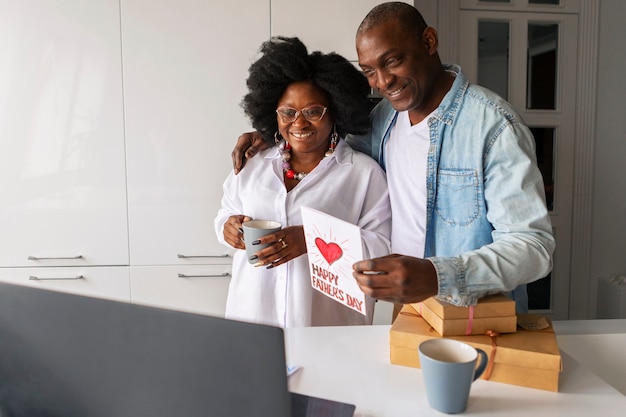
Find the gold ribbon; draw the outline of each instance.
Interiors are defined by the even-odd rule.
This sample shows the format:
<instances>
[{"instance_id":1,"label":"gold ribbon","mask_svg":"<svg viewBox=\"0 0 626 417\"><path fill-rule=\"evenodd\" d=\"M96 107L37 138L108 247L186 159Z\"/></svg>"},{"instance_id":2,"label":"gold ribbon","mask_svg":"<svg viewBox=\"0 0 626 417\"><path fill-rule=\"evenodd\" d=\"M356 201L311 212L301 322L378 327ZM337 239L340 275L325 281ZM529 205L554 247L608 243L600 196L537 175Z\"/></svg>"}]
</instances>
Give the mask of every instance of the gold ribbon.
<instances>
[{"instance_id":1,"label":"gold ribbon","mask_svg":"<svg viewBox=\"0 0 626 417\"><path fill-rule=\"evenodd\" d=\"M495 365L495 357L497 348L496 337L500 335L499 333L491 330L486 330L485 335L491 338L492 346L489 356L488 364L484 374L484 379L489 380L491 376L493 369Z\"/></svg>"}]
</instances>

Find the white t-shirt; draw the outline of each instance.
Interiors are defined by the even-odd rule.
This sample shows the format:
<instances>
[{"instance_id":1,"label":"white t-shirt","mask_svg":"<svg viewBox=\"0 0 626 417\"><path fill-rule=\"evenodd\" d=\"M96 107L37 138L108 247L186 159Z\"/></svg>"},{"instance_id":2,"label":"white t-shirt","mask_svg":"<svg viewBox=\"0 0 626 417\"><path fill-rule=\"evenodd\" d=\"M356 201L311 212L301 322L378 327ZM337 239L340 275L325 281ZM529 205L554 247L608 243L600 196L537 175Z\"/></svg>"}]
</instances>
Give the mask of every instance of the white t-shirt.
<instances>
[{"instance_id":1,"label":"white t-shirt","mask_svg":"<svg viewBox=\"0 0 626 417\"><path fill-rule=\"evenodd\" d=\"M397 120L390 133L390 137L385 146L385 161L393 219L391 241L392 252L422 258L424 254L426 223L426 173L428 152L430 144L429 134L428 117L415 125L411 126L407 111L399 112Z\"/></svg>"},{"instance_id":2,"label":"white t-shirt","mask_svg":"<svg viewBox=\"0 0 626 417\"><path fill-rule=\"evenodd\" d=\"M275 148L264 151L247 161L245 168L236 176L231 172L223 185L224 193L222 204L214 223L217 238L223 244L227 245L223 237L223 226L230 215L244 214L256 219L274 220L280 222L283 226L302 225L301 206L307 206L360 226L365 259L387 255L389 251L389 237L391 230L391 213L385 176L381 167L370 157L352 150L344 141L340 140L333 155L326 158L288 193L283 183L282 159ZM367 317L341 304L312 288L310 280L308 257L304 255L269 270L264 267L254 267L249 263L244 250L236 250L233 259L233 270L226 307L226 317L246 321L262 323L282 327L372 324L374 300L367 298Z\"/></svg>"}]
</instances>

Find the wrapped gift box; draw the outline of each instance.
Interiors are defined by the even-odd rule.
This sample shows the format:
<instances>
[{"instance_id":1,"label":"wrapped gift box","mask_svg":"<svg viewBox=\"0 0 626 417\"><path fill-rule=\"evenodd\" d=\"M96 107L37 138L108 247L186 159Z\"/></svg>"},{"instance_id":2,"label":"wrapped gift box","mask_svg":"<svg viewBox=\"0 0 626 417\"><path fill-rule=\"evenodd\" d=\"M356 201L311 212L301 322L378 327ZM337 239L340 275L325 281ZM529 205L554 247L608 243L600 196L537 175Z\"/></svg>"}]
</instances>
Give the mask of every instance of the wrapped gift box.
<instances>
[{"instance_id":1,"label":"wrapped gift box","mask_svg":"<svg viewBox=\"0 0 626 417\"><path fill-rule=\"evenodd\" d=\"M473 314L475 318L482 318L506 316L516 316L515 301L503 294L499 293L480 298L478 302L473 308ZM431 297L423 302L411 305L416 305L423 304L428 307L442 319L467 319L469 307L460 307L441 301L434 297Z\"/></svg>"},{"instance_id":2,"label":"wrapped gift box","mask_svg":"<svg viewBox=\"0 0 626 417\"><path fill-rule=\"evenodd\" d=\"M474 307L460 307L444 302L432 297L420 303L411 304L434 329L442 336L454 336L483 334L488 330L504 333L511 333L517 331L517 319L514 301L503 294L498 294L482 297Z\"/></svg>"},{"instance_id":3,"label":"wrapped gift box","mask_svg":"<svg viewBox=\"0 0 626 417\"><path fill-rule=\"evenodd\" d=\"M483 349L490 357L492 364L490 372L485 372L481 378L492 381L558 392L558 382L561 369L561 356L557 343L556 336L550 323L546 321L547 328L540 330L529 330L519 329L514 333L502 334L491 336L486 335L452 336L448 338L465 342L477 348ZM424 320L412 306L405 305L390 329L390 360L392 364L420 368L417 348L421 342L429 339L442 337ZM519 315L521 320L530 321L535 317Z\"/></svg>"}]
</instances>

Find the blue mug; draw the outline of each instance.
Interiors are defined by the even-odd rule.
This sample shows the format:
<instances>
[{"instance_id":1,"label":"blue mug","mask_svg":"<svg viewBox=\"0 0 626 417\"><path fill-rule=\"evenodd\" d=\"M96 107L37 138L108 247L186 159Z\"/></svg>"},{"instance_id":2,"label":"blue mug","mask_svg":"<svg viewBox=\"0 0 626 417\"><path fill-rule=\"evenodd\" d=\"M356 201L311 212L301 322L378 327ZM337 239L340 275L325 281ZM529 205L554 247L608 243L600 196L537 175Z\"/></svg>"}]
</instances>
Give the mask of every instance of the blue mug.
<instances>
[{"instance_id":1,"label":"blue mug","mask_svg":"<svg viewBox=\"0 0 626 417\"><path fill-rule=\"evenodd\" d=\"M428 402L431 407L443 413L454 414L463 412L467 407L471 384L482 375L488 363L488 356L483 350L475 348L465 343L453 339L440 338L423 341L418 348L420 361Z\"/></svg>"}]
</instances>

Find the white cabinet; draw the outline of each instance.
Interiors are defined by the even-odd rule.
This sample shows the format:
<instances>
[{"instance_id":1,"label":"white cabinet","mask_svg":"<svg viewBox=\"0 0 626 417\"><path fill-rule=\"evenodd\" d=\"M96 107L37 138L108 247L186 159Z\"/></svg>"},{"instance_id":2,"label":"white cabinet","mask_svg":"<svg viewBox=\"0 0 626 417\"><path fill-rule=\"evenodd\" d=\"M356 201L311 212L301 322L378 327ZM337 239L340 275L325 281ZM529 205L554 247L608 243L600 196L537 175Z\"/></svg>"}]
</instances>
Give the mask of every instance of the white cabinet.
<instances>
[{"instance_id":1,"label":"white cabinet","mask_svg":"<svg viewBox=\"0 0 626 417\"><path fill-rule=\"evenodd\" d=\"M269 35L269 3L256 0L217 2L150 0L122 0L122 16L124 99L126 131L128 206L131 271L131 302L223 316L228 286L232 251L218 243L213 228L213 220L220 206L222 183L232 168L230 154L239 134L251 128L239 105L246 91L247 71L261 44Z\"/></svg>"},{"instance_id":2,"label":"white cabinet","mask_svg":"<svg viewBox=\"0 0 626 417\"><path fill-rule=\"evenodd\" d=\"M239 134L251 128L239 104L246 91L247 70L260 45L269 36L269 2L247 1L212 2L151 0L122 0L123 69L124 77L130 243L131 265L214 264L230 263L229 250L217 242L213 229L213 220L220 205L223 181L232 168L230 154Z\"/></svg>"},{"instance_id":3,"label":"white cabinet","mask_svg":"<svg viewBox=\"0 0 626 417\"><path fill-rule=\"evenodd\" d=\"M222 265L169 266L147 267L141 266L131 267L131 291L133 303L174 309L187 312L218 316L224 316L226 301L230 279L230 264Z\"/></svg>"},{"instance_id":4,"label":"white cabinet","mask_svg":"<svg viewBox=\"0 0 626 417\"><path fill-rule=\"evenodd\" d=\"M358 26L369 11L376 5L385 2L381 0L364 0L354 1L321 0L306 3L290 0L271 0L271 35L294 36L299 37L310 51L319 50L325 53L334 51L351 61L358 61L355 45L355 37ZM414 1L404 1L405 3L413 5Z\"/></svg>"},{"instance_id":5,"label":"white cabinet","mask_svg":"<svg viewBox=\"0 0 626 417\"><path fill-rule=\"evenodd\" d=\"M115 0L82 1L0 0L0 167L0 267L20 267L74 265L128 265L125 169L119 14L119 2Z\"/></svg>"},{"instance_id":6,"label":"white cabinet","mask_svg":"<svg viewBox=\"0 0 626 417\"><path fill-rule=\"evenodd\" d=\"M0 268L0 281L49 290L126 302L130 302L129 273L128 267L90 267L21 268Z\"/></svg>"},{"instance_id":7,"label":"white cabinet","mask_svg":"<svg viewBox=\"0 0 626 417\"><path fill-rule=\"evenodd\" d=\"M231 169L230 153L238 135L251 128L239 105L246 91L245 79L261 44L273 34L300 36L311 50L337 51L355 61L354 34L360 21L377 1L332 2L325 0L305 9L302 3L284 0L215 2L191 0L0 0L0 237L0 279L53 289L209 314L222 315L227 293L232 251L217 243L212 224L220 204L223 181Z\"/></svg>"}]
</instances>

